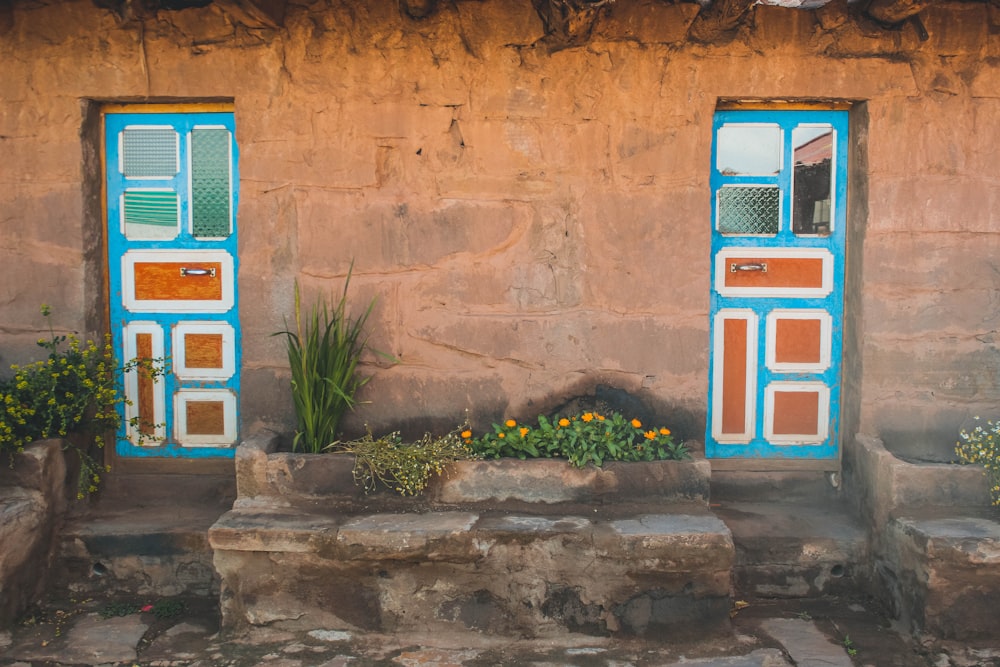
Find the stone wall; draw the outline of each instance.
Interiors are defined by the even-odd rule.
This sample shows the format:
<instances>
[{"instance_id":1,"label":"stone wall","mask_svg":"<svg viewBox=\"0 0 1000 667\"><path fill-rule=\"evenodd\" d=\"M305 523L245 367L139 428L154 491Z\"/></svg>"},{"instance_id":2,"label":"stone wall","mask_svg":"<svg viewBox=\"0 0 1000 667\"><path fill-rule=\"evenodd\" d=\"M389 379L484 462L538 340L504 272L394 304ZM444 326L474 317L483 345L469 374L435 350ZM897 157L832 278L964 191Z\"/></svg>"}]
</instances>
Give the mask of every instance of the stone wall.
<instances>
[{"instance_id":1,"label":"stone wall","mask_svg":"<svg viewBox=\"0 0 1000 667\"><path fill-rule=\"evenodd\" d=\"M1000 9L988 3L946 3L922 11L926 42L912 23L886 30L837 1L815 11L757 5L734 31L697 42L689 33L698 5L620 0L599 14L589 39L576 47L553 49L530 0L447 3L421 21L410 18L389 0L290 3L282 28L255 22L231 2L125 19L88 1L16 2L0 26L0 142L5 158L0 166L0 367L27 358L40 331L39 302L52 304L59 327L96 333L104 326L97 112L99 101L234 101L240 150L240 284L245 383L241 398L245 432L266 425L287 429L292 421L282 340L269 337L292 311L293 282L298 279L307 296L339 290L352 259L354 299L359 306L377 294L373 343L401 360L391 368L371 359L367 404L353 421L387 427L451 427L469 410L474 421L536 414L604 383L636 394L690 438L703 434L708 372L709 242L708 180L712 114L720 99L834 99L854 102L855 173L852 185L844 434L879 433L889 448L946 456L958 427L972 414L990 414L1000 397L996 355L1000 170L993 152L1000 139Z\"/></svg>"}]
</instances>

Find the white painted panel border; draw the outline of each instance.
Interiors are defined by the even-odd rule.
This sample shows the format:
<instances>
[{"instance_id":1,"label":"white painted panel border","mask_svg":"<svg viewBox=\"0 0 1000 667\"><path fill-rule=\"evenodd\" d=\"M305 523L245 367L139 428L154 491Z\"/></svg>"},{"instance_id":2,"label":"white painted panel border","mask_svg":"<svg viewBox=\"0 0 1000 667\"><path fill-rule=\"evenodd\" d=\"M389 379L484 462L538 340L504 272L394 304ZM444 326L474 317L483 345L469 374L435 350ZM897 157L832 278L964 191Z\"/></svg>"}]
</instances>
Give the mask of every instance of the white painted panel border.
<instances>
[{"instance_id":1,"label":"white painted panel border","mask_svg":"<svg viewBox=\"0 0 1000 667\"><path fill-rule=\"evenodd\" d=\"M178 250L129 250L122 256L122 277L123 299L125 308L131 312L162 312L169 313L192 312L205 312L220 313L229 311L234 303L234 289L233 258L228 252L215 250L202 250L180 249ZM215 262L221 264L221 298L217 300L141 300L137 298L134 272L136 264L141 263L210 263Z\"/></svg>"},{"instance_id":2,"label":"white painted panel border","mask_svg":"<svg viewBox=\"0 0 1000 667\"><path fill-rule=\"evenodd\" d=\"M770 383L765 387L764 406L764 437L773 444L784 445L822 444L827 440L829 433L830 405L830 388L822 382L790 382L780 381ZM776 392L793 392L814 393L818 394L817 434L774 434L775 396Z\"/></svg>"},{"instance_id":3,"label":"white painted panel border","mask_svg":"<svg viewBox=\"0 0 1000 667\"><path fill-rule=\"evenodd\" d=\"M236 421L236 397L231 391L222 389L180 389L175 394L174 398L175 438L180 445L186 447L210 447L231 446L235 441L237 436ZM203 434L188 434L187 413L187 403L210 402L223 402L224 433L207 435Z\"/></svg>"},{"instance_id":4,"label":"white painted panel border","mask_svg":"<svg viewBox=\"0 0 1000 667\"><path fill-rule=\"evenodd\" d=\"M136 446L152 447L160 445L166 439L165 424L165 410L166 402L164 381L160 378L153 378L153 418L154 429L153 436L142 435L131 423L139 417L139 374L137 368L124 373L124 392L127 400L124 409L126 422L125 427L128 440ZM150 334L153 359L165 359L163 328L158 323L135 321L123 326L124 357L126 364L138 358L137 334Z\"/></svg>"},{"instance_id":5,"label":"white painted panel border","mask_svg":"<svg viewBox=\"0 0 1000 667\"><path fill-rule=\"evenodd\" d=\"M186 380L225 380L232 376L235 371L235 333L232 326L223 322L201 321L183 321L174 325L172 334L173 338L173 362L172 369L179 378ZM221 368L193 368L186 366L186 337L190 334L199 334L220 335L222 339L222 360L223 364Z\"/></svg>"},{"instance_id":6,"label":"white painted panel border","mask_svg":"<svg viewBox=\"0 0 1000 667\"><path fill-rule=\"evenodd\" d=\"M716 254L715 277L715 287L719 294L726 297L821 298L831 293L833 288L833 255L829 250L820 248L725 247ZM726 277L729 273L732 258L766 259L770 257L811 259L816 258L822 260L822 268L821 287L766 287L762 286L740 287L726 287Z\"/></svg>"},{"instance_id":7,"label":"white painted panel border","mask_svg":"<svg viewBox=\"0 0 1000 667\"><path fill-rule=\"evenodd\" d=\"M712 410L712 427L713 439L722 444L746 444L753 440L756 426L758 317L752 309L722 309L715 314L713 336L713 356L715 363L713 371ZM744 425L744 431L738 434L722 432L724 384L724 372L725 324L726 320L745 320L747 329L746 354L747 363L746 372L746 399Z\"/></svg>"},{"instance_id":8,"label":"white painted panel border","mask_svg":"<svg viewBox=\"0 0 1000 667\"><path fill-rule=\"evenodd\" d=\"M807 372L811 373L822 372L829 368L831 361L832 318L827 311L820 309L776 309L769 312L766 318L766 363L768 368L776 372ZM778 320L820 320L820 361L816 363L804 363L776 362L776 347L777 343L776 334Z\"/></svg>"}]
</instances>

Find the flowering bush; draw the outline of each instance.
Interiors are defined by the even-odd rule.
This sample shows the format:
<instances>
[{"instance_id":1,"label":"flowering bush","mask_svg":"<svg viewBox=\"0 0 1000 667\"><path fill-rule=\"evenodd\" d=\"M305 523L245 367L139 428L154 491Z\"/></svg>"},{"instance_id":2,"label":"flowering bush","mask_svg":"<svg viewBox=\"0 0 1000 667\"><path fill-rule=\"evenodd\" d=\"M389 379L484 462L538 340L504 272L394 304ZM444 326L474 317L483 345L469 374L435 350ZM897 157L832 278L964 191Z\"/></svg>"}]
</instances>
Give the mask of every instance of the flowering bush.
<instances>
[{"instance_id":1,"label":"flowering bush","mask_svg":"<svg viewBox=\"0 0 1000 667\"><path fill-rule=\"evenodd\" d=\"M494 424L491 431L475 438L468 428L460 434L475 455L485 458L516 457L521 459L543 457L561 457L580 468L590 463L600 467L606 461L648 461L669 459L678 460L689 458L687 447L682 443L674 443L670 429L665 427L645 428L638 418L629 419L616 412L606 416L593 412L586 412L579 415L550 419L544 416L538 416L537 426L528 426L510 418L502 424Z\"/></svg>"},{"instance_id":2,"label":"flowering bush","mask_svg":"<svg viewBox=\"0 0 1000 667\"><path fill-rule=\"evenodd\" d=\"M117 407L125 401L118 384L120 373L143 365L144 371L154 376L163 371L154 367L152 361L135 361L123 368L118 368L109 337L101 347L92 341L82 342L73 335L56 335L50 326L50 338L38 340L38 345L48 351L48 358L21 366L12 364L13 377L0 383L0 452L7 452L12 456L34 441L50 438L64 438L73 433L89 432L98 447L104 447L106 434L118 430L121 420ZM74 446L80 458L81 465L78 496L95 492L103 468L81 448ZM43 304L41 312L47 319L50 314L50 309Z\"/></svg>"},{"instance_id":3,"label":"flowering bush","mask_svg":"<svg viewBox=\"0 0 1000 667\"><path fill-rule=\"evenodd\" d=\"M978 425L970 431L961 430L959 434L960 439L956 444L956 454L963 463L979 463L983 465L985 473L989 481L991 496L993 505L1000 506L1000 422L987 421L985 427Z\"/></svg>"}]
</instances>

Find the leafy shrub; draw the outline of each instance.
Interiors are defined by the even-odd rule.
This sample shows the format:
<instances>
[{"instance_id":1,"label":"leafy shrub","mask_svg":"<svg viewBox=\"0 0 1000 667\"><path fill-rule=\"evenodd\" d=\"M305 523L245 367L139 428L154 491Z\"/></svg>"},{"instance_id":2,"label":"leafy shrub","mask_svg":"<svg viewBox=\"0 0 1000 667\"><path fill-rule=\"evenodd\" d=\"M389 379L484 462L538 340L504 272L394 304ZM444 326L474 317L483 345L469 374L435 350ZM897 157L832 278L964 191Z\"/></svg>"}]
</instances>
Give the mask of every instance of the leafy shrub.
<instances>
[{"instance_id":1,"label":"leafy shrub","mask_svg":"<svg viewBox=\"0 0 1000 667\"><path fill-rule=\"evenodd\" d=\"M978 425L970 431L961 430L959 434L960 439L956 444L956 454L963 463L982 464L989 482L992 504L1000 507L1000 422L987 421L985 427Z\"/></svg>"},{"instance_id":2,"label":"leafy shrub","mask_svg":"<svg viewBox=\"0 0 1000 667\"><path fill-rule=\"evenodd\" d=\"M81 342L75 335L56 335L49 323L49 339L40 339L37 344L48 352L48 358L21 366L12 364L13 377L0 383L0 450L12 455L34 441L50 438L65 438L71 434L82 433L90 435L98 447L104 447L106 434L117 431L121 422L118 407L126 401L120 389L121 374L142 366L144 371L155 377L162 372L154 360L134 361L119 368L108 336L101 347L92 341ZM81 464L78 492L80 496L96 491L102 467L81 448L71 445L79 455ZM47 319L50 315L50 307L43 305L41 311Z\"/></svg>"},{"instance_id":3,"label":"leafy shrub","mask_svg":"<svg viewBox=\"0 0 1000 667\"><path fill-rule=\"evenodd\" d=\"M548 418L540 415L534 427L521 424L510 418L502 424L493 424L492 431L474 438L470 429L461 434L473 453L484 458L516 457L521 459L543 457L563 457L579 468L591 463L599 467L606 461L647 461L671 459L678 460L689 458L688 448L682 443L674 443L670 429L663 427L644 429L639 419L629 419L616 412L606 416L593 412L586 412L577 416Z\"/></svg>"},{"instance_id":4,"label":"leafy shrub","mask_svg":"<svg viewBox=\"0 0 1000 667\"><path fill-rule=\"evenodd\" d=\"M448 462L470 458L471 453L457 430L438 438L426 433L418 442L404 443L398 431L375 439L369 430L363 438L347 442L335 442L328 446L328 450L355 454L354 478L370 492L380 483L404 495L415 495L423 491L432 474L440 475Z\"/></svg>"},{"instance_id":5,"label":"leafy shrub","mask_svg":"<svg viewBox=\"0 0 1000 667\"><path fill-rule=\"evenodd\" d=\"M353 318L347 313L347 293L353 268L353 262L337 305L331 310L325 301L316 303L303 323L299 287L295 285L295 332L287 329L273 335L284 335L291 372L291 385L297 420L297 428L292 444L294 452L300 449L317 454L335 440L342 417L348 409L354 409L356 392L371 379L358 373L358 365L364 352L369 349L368 336L363 330L376 302L373 298L361 317ZM392 357L372 349L375 353L388 358Z\"/></svg>"}]
</instances>

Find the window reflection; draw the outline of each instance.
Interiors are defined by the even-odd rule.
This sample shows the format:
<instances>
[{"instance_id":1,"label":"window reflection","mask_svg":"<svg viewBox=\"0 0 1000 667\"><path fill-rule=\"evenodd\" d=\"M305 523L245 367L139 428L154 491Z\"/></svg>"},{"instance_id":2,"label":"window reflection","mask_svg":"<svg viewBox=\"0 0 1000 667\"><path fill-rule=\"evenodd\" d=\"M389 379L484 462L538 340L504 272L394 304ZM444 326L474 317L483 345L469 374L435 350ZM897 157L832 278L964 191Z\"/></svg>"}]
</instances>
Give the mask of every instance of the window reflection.
<instances>
[{"instance_id":1,"label":"window reflection","mask_svg":"<svg viewBox=\"0 0 1000 667\"><path fill-rule=\"evenodd\" d=\"M794 169L793 176L793 212L792 231L798 235L810 235L827 236L831 234L832 220L831 196L833 189L833 173L832 169L834 132L831 125L818 125L810 126L800 125L793 130L792 137Z\"/></svg>"},{"instance_id":2,"label":"window reflection","mask_svg":"<svg viewBox=\"0 0 1000 667\"><path fill-rule=\"evenodd\" d=\"M775 175L781 170L782 134L780 127L775 124L726 124L717 131L717 143L716 168L721 174L729 176L746 175Z\"/></svg>"}]
</instances>

